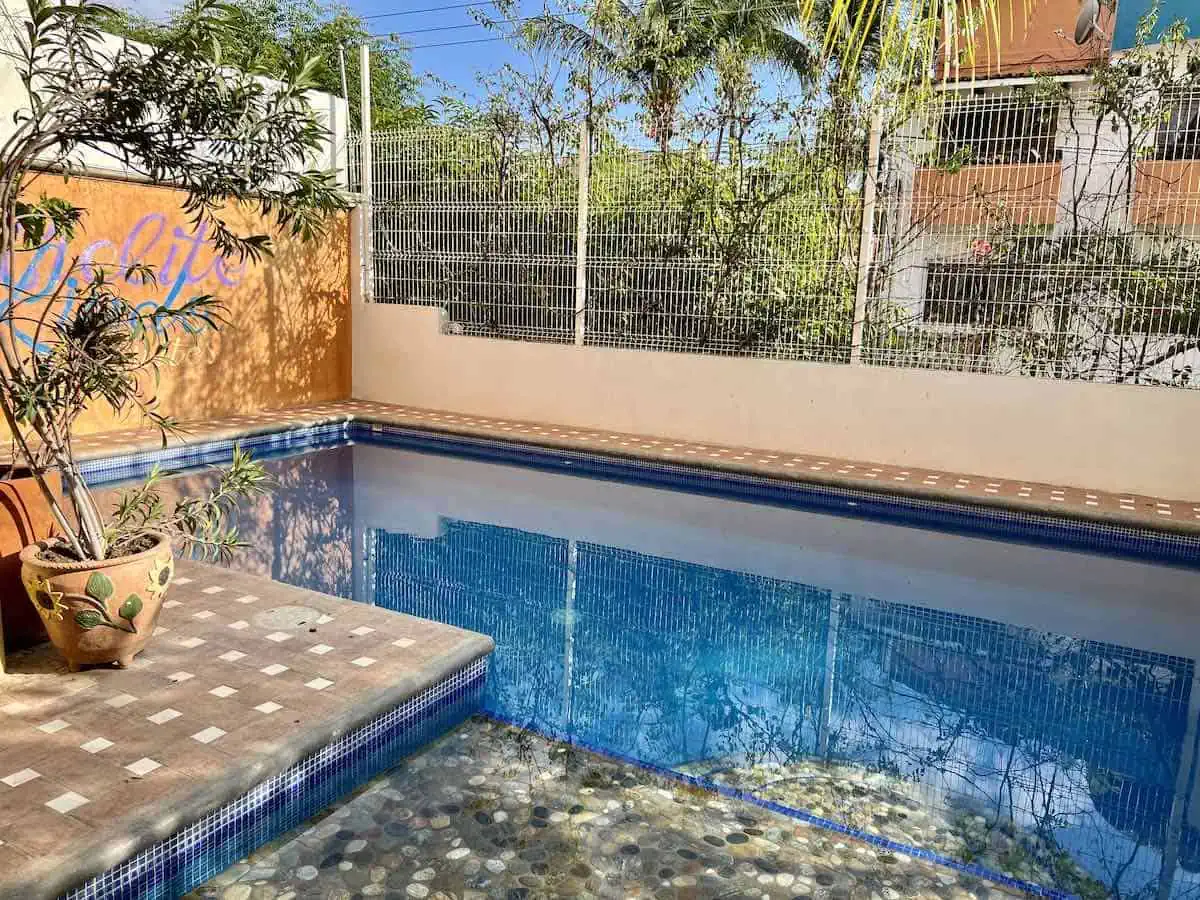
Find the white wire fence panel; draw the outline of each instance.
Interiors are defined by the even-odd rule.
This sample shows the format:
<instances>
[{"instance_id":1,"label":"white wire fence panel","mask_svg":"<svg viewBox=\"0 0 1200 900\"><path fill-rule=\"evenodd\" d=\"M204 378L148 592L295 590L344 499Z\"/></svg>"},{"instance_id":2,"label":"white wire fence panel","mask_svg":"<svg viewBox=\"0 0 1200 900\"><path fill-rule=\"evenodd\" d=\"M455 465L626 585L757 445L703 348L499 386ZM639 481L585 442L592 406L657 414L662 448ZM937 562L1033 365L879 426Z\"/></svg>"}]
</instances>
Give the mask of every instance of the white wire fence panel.
<instances>
[{"instance_id":1,"label":"white wire fence panel","mask_svg":"<svg viewBox=\"0 0 1200 900\"><path fill-rule=\"evenodd\" d=\"M469 130L443 127L377 135L373 144L374 297L381 302L428 304L446 309L450 333L606 346L837 362L851 361L868 132L861 118L819 116L787 142L730 142L659 152L633 149L601 138L591 160L585 253L578 253L579 174L573 134L542 142L530 128ZM1113 96L1076 85L943 90L912 113L893 113L882 143L870 259L861 360L870 364L1081 380L1195 387L1200 377L1200 92L1188 85L1155 92L1130 90L1133 106L1123 110ZM582 255L584 292L576 291Z\"/></svg>"},{"instance_id":2,"label":"white wire fence panel","mask_svg":"<svg viewBox=\"0 0 1200 900\"><path fill-rule=\"evenodd\" d=\"M373 288L375 301L438 306L446 310L450 333L559 342L574 340L577 179L575 157L565 158L519 141L514 135L475 133L452 127L376 135L372 149Z\"/></svg>"},{"instance_id":3,"label":"white wire fence panel","mask_svg":"<svg viewBox=\"0 0 1200 900\"><path fill-rule=\"evenodd\" d=\"M669 154L609 149L593 160L589 217L586 343L599 345L842 362L849 360L856 264L852 251L859 231L857 195L845 190L845 168L790 143L734 144L716 151L702 146Z\"/></svg>"},{"instance_id":4,"label":"white wire fence panel","mask_svg":"<svg viewBox=\"0 0 1200 900\"><path fill-rule=\"evenodd\" d=\"M606 147L592 156L585 264L584 344L841 361L849 358L859 212L856 190L849 189L844 165L838 172L793 142L657 153ZM377 301L437 305L447 310L450 333L563 342L575 340L578 191L578 157L484 132L434 128L376 136L373 145L374 296Z\"/></svg>"},{"instance_id":5,"label":"white wire fence panel","mask_svg":"<svg viewBox=\"0 0 1200 900\"><path fill-rule=\"evenodd\" d=\"M946 92L920 116L892 133L886 141L863 359L877 364L1108 382L1198 386L1200 374L1200 95L1190 90L1150 96L1131 116L1116 117L1114 99L1084 90L1036 88Z\"/></svg>"}]
</instances>

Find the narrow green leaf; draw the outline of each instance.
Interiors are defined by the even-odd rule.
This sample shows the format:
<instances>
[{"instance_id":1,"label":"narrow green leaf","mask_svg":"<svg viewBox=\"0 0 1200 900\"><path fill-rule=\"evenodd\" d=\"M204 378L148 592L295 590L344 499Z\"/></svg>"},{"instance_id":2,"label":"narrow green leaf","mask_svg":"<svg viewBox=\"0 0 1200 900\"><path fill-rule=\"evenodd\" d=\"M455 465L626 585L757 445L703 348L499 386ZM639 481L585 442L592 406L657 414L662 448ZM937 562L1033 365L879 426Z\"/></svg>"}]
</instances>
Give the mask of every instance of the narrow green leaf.
<instances>
[{"instance_id":1,"label":"narrow green leaf","mask_svg":"<svg viewBox=\"0 0 1200 900\"><path fill-rule=\"evenodd\" d=\"M100 572L97 572L92 574L87 583L85 590L89 596L101 602L105 602L112 596L114 589L112 582L107 576Z\"/></svg>"}]
</instances>

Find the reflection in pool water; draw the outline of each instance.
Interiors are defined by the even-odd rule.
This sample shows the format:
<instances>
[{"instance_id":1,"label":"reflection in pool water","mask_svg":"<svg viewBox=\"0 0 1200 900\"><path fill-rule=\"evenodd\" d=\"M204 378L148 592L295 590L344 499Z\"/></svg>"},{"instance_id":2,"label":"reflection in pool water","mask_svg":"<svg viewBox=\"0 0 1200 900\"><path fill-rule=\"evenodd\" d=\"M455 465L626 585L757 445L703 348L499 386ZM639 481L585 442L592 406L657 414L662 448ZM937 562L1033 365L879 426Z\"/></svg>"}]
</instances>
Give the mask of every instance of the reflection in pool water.
<instances>
[{"instance_id":1,"label":"reflection in pool water","mask_svg":"<svg viewBox=\"0 0 1200 900\"><path fill-rule=\"evenodd\" d=\"M774 528L791 521L796 533L746 542L742 531L758 507L358 444L271 461L281 487L275 496L243 511L239 525L256 549L233 564L286 581L490 634L497 642L485 703L489 713L546 734L738 787L845 824L1071 893L1131 897L1200 897L1200 792L1194 771L1200 692L1195 659L1088 637L1086 606L1076 637L1013 623L999 602L1031 594L1019 570L1006 588L923 574L969 552L1066 567L1118 567L1152 596L1155 576L1170 584L1187 573L1051 551L762 507ZM899 576L861 548L860 531L884 547L919 539L934 547L932 563L905 550ZM896 597L846 589L875 575ZM1065 594L1037 593L1038 604L1053 607L1079 601ZM982 596L995 606L995 620L979 613ZM720 523L704 535L696 517ZM811 560L812 584L800 577ZM915 602L927 591L931 607Z\"/></svg>"}]
</instances>

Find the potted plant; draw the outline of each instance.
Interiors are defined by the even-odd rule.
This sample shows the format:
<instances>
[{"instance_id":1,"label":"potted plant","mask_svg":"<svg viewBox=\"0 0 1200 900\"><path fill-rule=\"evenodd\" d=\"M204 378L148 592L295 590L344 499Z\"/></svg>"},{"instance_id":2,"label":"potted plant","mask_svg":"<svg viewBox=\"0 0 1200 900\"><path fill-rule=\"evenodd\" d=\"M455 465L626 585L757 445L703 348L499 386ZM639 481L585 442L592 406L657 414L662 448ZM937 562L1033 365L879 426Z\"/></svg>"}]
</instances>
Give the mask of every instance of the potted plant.
<instances>
[{"instance_id":1,"label":"potted plant","mask_svg":"<svg viewBox=\"0 0 1200 900\"><path fill-rule=\"evenodd\" d=\"M272 249L269 235L244 233L232 223L253 211L263 221L305 239L321 232L328 213L348 207L332 173L312 167L328 135L304 96L314 85L316 61L296 62L281 83L220 66L220 43L227 35L227 12L214 0L195 1L160 44L151 47L113 39L98 30L109 11L98 5L27 0L28 22L8 43L25 95L10 134L0 146L0 250L7 296L0 317L0 409L12 438L14 455L36 481L56 525L56 536L22 550L22 579L55 644L75 670L81 663L128 662L148 641L172 575L176 549L193 549L209 557L227 554L242 543L224 519L239 497L265 489L265 471L240 450L208 496L184 499L168 509L156 490L157 471L105 516L84 480L73 448L72 427L84 410L104 404L119 415L138 414L166 440L177 422L159 410L154 389L159 369L176 360L178 344L198 340L228 324L220 301L211 295L182 296L187 280L162 273L166 299L136 302L128 296L130 284L157 284L160 272L121 253L102 260L96 246L55 268L51 281L35 290L15 274L19 255L66 245L84 225L87 212L46 189L47 181L79 175L83 158L115 160L128 173L177 188L190 223L222 260L257 262Z\"/></svg>"}]
</instances>

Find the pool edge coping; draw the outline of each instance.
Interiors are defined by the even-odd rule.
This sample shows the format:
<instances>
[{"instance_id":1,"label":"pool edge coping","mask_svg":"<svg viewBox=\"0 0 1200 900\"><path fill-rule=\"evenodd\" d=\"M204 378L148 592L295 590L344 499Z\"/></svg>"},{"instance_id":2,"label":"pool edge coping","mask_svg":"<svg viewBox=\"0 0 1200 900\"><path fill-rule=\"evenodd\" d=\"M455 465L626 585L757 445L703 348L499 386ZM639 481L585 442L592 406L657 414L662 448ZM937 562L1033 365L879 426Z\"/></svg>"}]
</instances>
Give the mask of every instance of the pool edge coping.
<instances>
[{"instance_id":1,"label":"pool edge coping","mask_svg":"<svg viewBox=\"0 0 1200 900\"><path fill-rule=\"evenodd\" d=\"M232 441L335 424L398 427L444 435L501 442L515 448L528 447L575 452L622 461L667 464L697 471L756 478L787 485L811 486L859 491L883 499L892 497L941 502L969 510L1013 512L1053 519L1200 538L1200 520L1154 518L1140 513L1130 516L1107 510L1088 511L1077 504L1056 503L1000 495L990 496L958 492L953 489L913 482L879 481L862 477L804 470L786 472L732 460L683 458L612 448L598 448L583 441L500 432L496 429L454 425L423 419L416 424L407 416L353 410L316 412L297 407L289 421L269 421L243 426L222 425L193 431L184 430L165 448L159 440L79 450L77 459L90 462L144 453L176 450L218 441ZM754 451L765 455L773 451Z\"/></svg>"}]
</instances>

